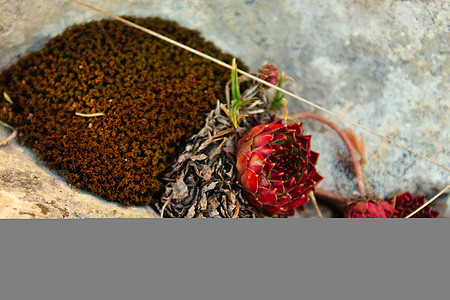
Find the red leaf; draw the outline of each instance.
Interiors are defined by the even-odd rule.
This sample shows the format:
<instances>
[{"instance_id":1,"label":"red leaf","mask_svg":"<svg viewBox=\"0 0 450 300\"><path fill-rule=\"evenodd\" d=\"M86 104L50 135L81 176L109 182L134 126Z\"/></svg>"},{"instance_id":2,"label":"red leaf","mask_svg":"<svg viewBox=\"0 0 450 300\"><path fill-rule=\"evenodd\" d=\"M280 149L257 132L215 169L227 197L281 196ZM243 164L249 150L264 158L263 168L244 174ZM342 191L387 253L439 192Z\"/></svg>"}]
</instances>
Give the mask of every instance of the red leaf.
<instances>
[{"instance_id":1,"label":"red leaf","mask_svg":"<svg viewBox=\"0 0 450 300\"><path fill-rule=\"evenodd\" d=\"M308 198L306 195L301 195L300 197L294 198L289 202L285 205L283 206L286 207L295 208L303 205L307 203L309 199Z\"/></svg>"},{"instance_id":2,"label":"red leaf","mask_svg":"<svg viewBox=\"0 0 450 300\"><path fill-rule=\"evenodd\" d=\"M272 190L260 187L258 190L259 201L264 204L274 204L277 202L277 198L274 190Z\"/></svg>"},{"instance_id":3,"label":"red leaf","mask_svg":"<svg viewBox=\"0 0 450 300\"><path fill-rule=\"evenodd\" d=\"M263 132L266 126L265 124L261 124L259 125L258 125L252 128L249 135L251 137L253 137Z\"/></svg>"},{"instance_id":4,"label":"red leaf","mask_svg":"<svg viewBox=\"0 0 450 300\"><path fill-rule=\"evenodd\" d=\"M244 187L251 193L256 193L258 189L258 176L254 171L250 169L246 169L241 177L241 180Z\"/></svg>"},{"instance_id":5,"label":"red leaf","mask_svg":"<svg viewBox=\"0 0 450 300\"><path fill-rule=\"evenodd\" d=\"M274 205L264 205L264 209L270 213L274 215L279 214L281 210L282 210L280 206Z\"/></svg>"},{"instance_id":6,"label":"red leaf","mask_svg":"<svg viewBox=\"0 0 450 300\"><path fill-rule=\"evenodd\" d=\"M262 147L258 149L253 150L256 152L260 154L265 158L266 158L271 154L276 151L276 150L270 147Z\"/></svg>"},{"instance_id":7,"label":"red leaf","mask_svg":"<svg viewBox=\"0 0 450 300\"><path fill-rule=\"evenodd\" d=\"M271 133L261 133L253 138L253 148L257 149L266 145L273 140L274 135Z\"/></svg>"},{"instance_id":8,"label":"red leaf","mask_svg":"<svg viewBox=\"0 0 450 300\"><path fill-rule=\"evenodd\" d=\"M247 164L247 168L251 169L252 170L257 174L261 173L261 171L262 171L266 161L262 155L256 152L253 152Z\"/></svg>"},{"instance_id":9,"label":"red leaf","mask_svg":"<svg viewBox=\"0 0 450 300\"><path fill-rule=\"evenodd\" d=\"M249 159L245 154L241 152L237 156L236 167L238 171L240 177L243 173L247 167L247 166Z\"/></svg>"},{"instance_id":10,"label":"red leaf","mask_svg":"<svg viewBox=\"0 0 450 300\"><path fill-rule=\"evenodd\" d=\"M287 205L285 204L287 203L293 198L288 194L283 194L285 195L278 196L277 199L277 203L281 206Z\"/></svg>"},{"instance_id":11,"label":"red leaf","mask_svg":"<svg viewBox=\"0 0 450 300\"><path fill-rule=\"evenodd\" d=\"M264 125L266 126L265 131L268 132L274 132L282 128L286 128L286 125L281 124L281 123L281 121L276 122L271 123Z\"/></svg>"}]
</instances>

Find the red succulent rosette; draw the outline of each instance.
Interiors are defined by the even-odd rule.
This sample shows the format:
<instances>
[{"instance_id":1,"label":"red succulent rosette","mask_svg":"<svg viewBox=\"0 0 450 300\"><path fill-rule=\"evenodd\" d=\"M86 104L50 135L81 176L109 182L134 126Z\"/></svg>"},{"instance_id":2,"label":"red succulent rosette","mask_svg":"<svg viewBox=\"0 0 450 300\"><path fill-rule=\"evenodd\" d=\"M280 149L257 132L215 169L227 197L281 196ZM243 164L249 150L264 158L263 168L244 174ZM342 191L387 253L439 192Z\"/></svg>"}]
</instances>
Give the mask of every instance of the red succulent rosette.
<instances>
[{"instance_id":1,"label":"red succulent rosette","mask_svg":"<svg viewBox=\"0 0 450 300\"><path fill-rule=\"evenodd\" d=\"M345 218L391 218L393 214L397 212L389 203L383 200L372 199L362 198L356 198L351 201L347 204L345 214Z\"/></svg>"},{"instance_id":2,"label":"red succulent rosette","mask_svg":"<svg viewBox=\"0 0 450 300\"><path fill-rule=\"evenodd\" d=\"M393 218L404 218L414 211L418 208L425 203L425 196L421 195L422 196L412 196L409 191L407 191L394 199L390 201L397 211L397 212L393 214ZM430 205L428 205L411 217L414 218L438 218L439 212L431 209Z\"/></svg>"},{"instance_id":3,"label":"red succulent rosette","mask_svg":"<svg viewBox=\"0 0 450 300\"><path fill-rule=\"evenodd\" d=\"M276 85L278 81L278 77L279 75L277 71L278 69L272 65L268 64L265 64L260 71L259 76L259 78L268 82L274 85ZM268 89L269 87L270 86L262 85L261 85L263 88Z\"/></svg>"},{"instance_id":4,"label":"red succulent rosette","mask_svg":"<svg viewBox=\"0 0 450 300\"><path fill-rule=\"evenodd\" d=\"M302 135L301 124L284 125L280 121L255 126L238 141L237 148L237 161L236 165L241 183L249 196L250 200L256 207L274 215L293 215L295 208L304 205L308 200L308 193L312 191L315 185L323 179L317 172L315 167L319 154L310 150L310 135Z\"/></svg>"}]
</instances>

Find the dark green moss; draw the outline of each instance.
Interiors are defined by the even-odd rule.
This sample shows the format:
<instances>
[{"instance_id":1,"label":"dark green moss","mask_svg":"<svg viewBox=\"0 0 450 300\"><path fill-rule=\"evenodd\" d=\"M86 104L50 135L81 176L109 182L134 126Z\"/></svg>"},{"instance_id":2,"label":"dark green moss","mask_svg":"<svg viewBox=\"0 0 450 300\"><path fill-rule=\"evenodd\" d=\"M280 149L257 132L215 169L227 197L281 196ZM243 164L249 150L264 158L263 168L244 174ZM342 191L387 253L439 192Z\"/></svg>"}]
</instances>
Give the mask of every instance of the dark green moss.
<instances>
[{"instance_id":1,"label":"dark green moss","mask_svg":"<svg viewBox=\"0 0 450 300\"><path fill-rule=\"evenodd\" d=\"M61 173L71 185L123 205L143 205L151 203L161 190L157 177L182 148L185 141L203 126L205 114L209 111L218 99L224 99L224 87L229 77L230 71L190 53L116 21L103 20L71 27L62 34L50 40L42 50L23 57L0 75L0 93L7 92L14 101L14 105L0 100L0 119L19 128L21 141L32 147L48 165ZM224 61L231 62L232 56L224 54L211 43L203 40L198 32L180 27L176 23L156 18L127 18L131 20ZM77 117L74 112L87 113L103 112L104 116L92 118Z\"/></svg>"}]
</instances>

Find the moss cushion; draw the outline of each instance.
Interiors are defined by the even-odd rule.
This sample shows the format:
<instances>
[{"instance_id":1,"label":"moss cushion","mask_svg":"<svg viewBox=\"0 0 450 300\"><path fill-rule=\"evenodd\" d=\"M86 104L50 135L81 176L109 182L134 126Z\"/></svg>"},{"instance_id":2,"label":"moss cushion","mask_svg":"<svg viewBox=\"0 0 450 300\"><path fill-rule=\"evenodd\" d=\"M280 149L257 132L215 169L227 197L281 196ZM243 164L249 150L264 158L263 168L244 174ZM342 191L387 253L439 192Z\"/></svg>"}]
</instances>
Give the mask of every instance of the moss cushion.
<instances>
[{"instance_id":1,"label":"moss cushion","mask_svg":"<svg viewBox=\"0 0 450 300\"><path fill-rule=\"evenodd\" d=\"M224 88L230 74L229 70L128 26L112 20L102 20L74 26L49 41L41 51L34 52L22 58L0 75L0 93L7 92L14 104L0 100L0 119L19 128L21 141L35 150L50 168L56 169L73 186L90 192L110 201L115 201L125 205L145 205L151 203L161 192L158 176L182 149L185 141L204 125L205 114L213 107L217 99L224 100ZM226 62L231 62L232 56L223 53L211 43L204 40L198 32L180 27L176 23L156 18L133 18L126 18ZM74 113L90 114L104 112L104 116L90 117L79 116Z\"/></svg>"}]
</instances>

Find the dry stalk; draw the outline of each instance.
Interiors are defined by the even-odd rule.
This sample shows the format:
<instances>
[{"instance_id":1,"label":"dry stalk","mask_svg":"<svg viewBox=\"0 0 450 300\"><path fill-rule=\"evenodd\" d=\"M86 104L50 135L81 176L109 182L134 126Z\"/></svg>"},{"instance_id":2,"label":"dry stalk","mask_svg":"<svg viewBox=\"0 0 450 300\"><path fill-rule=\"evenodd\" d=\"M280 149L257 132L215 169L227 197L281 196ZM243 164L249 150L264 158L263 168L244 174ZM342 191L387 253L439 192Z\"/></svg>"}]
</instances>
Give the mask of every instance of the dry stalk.
<instances>
[{"instance_id":1,"label":"dry stalk","mask_svg":"<svg viewBox=\"0 0 450 300\"><path fill-rule=\"evenodd\" d=\"M0 121L0 125L1 125L10 129L13 132L7 138L1 141L0 142L0 147L5 145L7 144L14 139L17 135L17 128L15 128L5 123Z\"/></svg>"},{"instance_id":2,"label":"dry stalk","mask_svg":"<svg viewBox=\"0 0 450 300\"><path fill-rule=\"evenodd\" d=\"M317 214L319 218L323 218L323 216L318 205L317 201L315 197L314 192L310 192L309 195L310 198L312 202Z\"/></svg>"}]
</instances>

